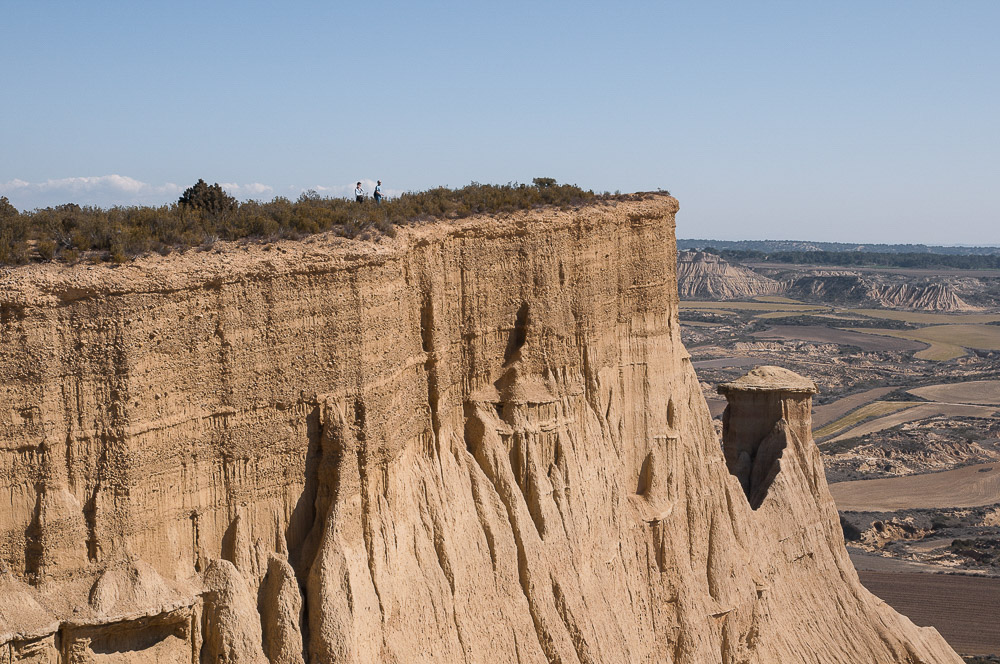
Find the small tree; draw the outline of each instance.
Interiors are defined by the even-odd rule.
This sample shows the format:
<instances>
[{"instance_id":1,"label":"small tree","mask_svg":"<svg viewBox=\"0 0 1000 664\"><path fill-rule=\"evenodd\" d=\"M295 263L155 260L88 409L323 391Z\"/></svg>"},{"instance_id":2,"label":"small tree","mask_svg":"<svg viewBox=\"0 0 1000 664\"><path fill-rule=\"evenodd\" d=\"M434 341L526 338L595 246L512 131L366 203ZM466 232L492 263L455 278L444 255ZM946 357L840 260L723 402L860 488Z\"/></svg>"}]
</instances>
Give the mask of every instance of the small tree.
<instances>
[{"instance_id":1,"label":"small tree","mask_svg":"<svg viewBox=\"0 0 1000 664\"><path fill-rule=\"evenodd\" d=\"M0 197L0 263L20 263L26 261L26 243L28 227L27 218L19 213L6 197Z\"/></svg>"},{"instance_id":2,"label":"small tree","mask_svg":"<svg viewBox=\"0 0 1000 664\"><path fill-rule=\"evenodd\" d=\"M296 201L299 204L318 204L322 202L322 196L314 189L310 189L302 192Z\"/></svg>"},{"instance_id":3,"label":"small tree","mask_svg":"<svg viewBox=\"0 0 1000 664\"><path fill-rule=\"evenodd\" d=\"M0 219L5 219L15 217L19 214L18 210L11 204L6 196L0 196Z\"/></svg>"},{"instance_id":4,"label":"small tree","mask_svg":"<svg viewBox=\"0 0 1000 664\"><path fill-rule=\"evenodd\" d=\"M199 179L197 183L185 190L179 200L179 204L215 215L234 209L237 204L236 199L225 192L218 183L209 186L203 179Z\"/></svg>"},{"instance_id":5,"label":"small tree","mask_svg":"<svg viewBox=\"0 0 1000 664\"><path fill-rule=\"evenodd\" d=\"M533 183L538 189L543 189L555 186L557 183L556 178L544 177L533 178Z\"/></svg>"}]
</instances>

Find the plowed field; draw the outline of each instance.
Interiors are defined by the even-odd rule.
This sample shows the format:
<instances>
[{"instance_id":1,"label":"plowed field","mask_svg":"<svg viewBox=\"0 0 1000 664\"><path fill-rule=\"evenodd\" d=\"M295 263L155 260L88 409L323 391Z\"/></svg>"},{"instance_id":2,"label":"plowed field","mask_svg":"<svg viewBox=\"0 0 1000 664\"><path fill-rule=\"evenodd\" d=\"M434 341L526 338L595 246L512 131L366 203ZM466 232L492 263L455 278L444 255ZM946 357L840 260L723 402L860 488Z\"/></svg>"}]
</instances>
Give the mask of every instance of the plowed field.
<instances>
[{"instance_id":1,"label":"plowed field","mask_svg":"<svg viewBox=\"0 0 1000 664\"><path fill-rule=\"evenodd\" d=\"M907 422L912 422L941 415L951 417L992 417L996 410L996 406L985 406L961 404L937 403L922 403L889 415L866 421L852 428L832 439L823 443L826 444L861 436L891 428Z\"/></svg>"},{"instance_id":2,"label":"plowed field","mask_svg":"<svg viewBox=\"0 0 1000 664\"><path fill-rule=\"evenodd\" d=\"M993 463L969 466L943 472L879 479L850 481L831 484L829 488L840 511L893 511L903 509L927 509L982 506L1000 502L1000 464Z\"/></svg>"},{"instance_id":3,"label":"plowed field","mask_svg":"<svg viewBox=\"0 0 1000 664\"><path fill-rule=\"evenodd\" d=\"M859 571L860 580L871 592L885 600L888 604L920 626L934 626L960 654L989 654L1000 653L1000 578L994 578L902 572Z\"/></svg>"},{"instance_id":4,"label":"plowed field","mask_svg":"<svg viewBox=\"0 0 1000 664\"><path fill-rule=\"evenodd\" d=\"M828 404L813 407L813 428L819 428L840 418L853 410L876 400L893 391L895 387L879 387L842 398Z\"/></svg>"},{"instance_id":5,"label":"plowed field","mask_svg":"<svg viewBox=\"0 0 1000 664\"><path fill-rule=\"evenodd\" d=\"M1000 381L990 380L983 381L972 381L957 383L927 386L908 390L911 394L935 401L959 403L1000 405Z\"/></svg>"}]
</instances>

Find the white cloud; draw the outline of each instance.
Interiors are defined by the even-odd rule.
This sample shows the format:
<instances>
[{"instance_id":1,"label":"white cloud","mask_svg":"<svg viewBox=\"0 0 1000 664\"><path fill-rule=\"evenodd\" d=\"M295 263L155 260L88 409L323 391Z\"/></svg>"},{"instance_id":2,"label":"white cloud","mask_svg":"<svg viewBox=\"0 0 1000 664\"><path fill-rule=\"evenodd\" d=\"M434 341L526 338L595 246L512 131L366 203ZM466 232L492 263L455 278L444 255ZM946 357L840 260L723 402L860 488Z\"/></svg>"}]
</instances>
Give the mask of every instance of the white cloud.
<instances>
[{"instance_id":1,"label":"white cloud","mask_svg":"<svg viewBox=\"0 0 1000 664\"><path fill-rule=\"evenodd\" d=\"M110 175L53 179L42 182L30 182L16 178L0 184L0 195L7 196L13 205L22 210L52 206L70 202L79 204L106 207L117 205L161 205L176 200L186 187L170 182L162 184L151 184L117 174ZM220 185L230 194L240 199L265 196L270 197L274 187L257 182L244 185L229 183Z\"/></svg>"},{"instance_id":2,"label":"white cloud","mask_svg":"<svg viewBox=\"0 0 1000 664\"><path fill-rule=\"evenodd\" d=\"M220 186L229 194L239 199L262 198L268 199L272 197L274 190L272 186L260 183L253 183L242 185L235 183L220 183Z\"/></svg>"},{"instance_id":3,"label":"white cloud","mask_svg":"<svg viewBox=\"0 0 1000 664\"><path fill-rule=\"evenodd\" d=\"M25 210L71 202L83 205L96 205L100 206L146 204L162 204L179 195L182 190L181 186L171 183L152 185L126 176L111 174L112 175L52 179L41 182L32 182L16 179L0 184L0 195L6 195L14 206Z\"/></svg>"}]
</instances>

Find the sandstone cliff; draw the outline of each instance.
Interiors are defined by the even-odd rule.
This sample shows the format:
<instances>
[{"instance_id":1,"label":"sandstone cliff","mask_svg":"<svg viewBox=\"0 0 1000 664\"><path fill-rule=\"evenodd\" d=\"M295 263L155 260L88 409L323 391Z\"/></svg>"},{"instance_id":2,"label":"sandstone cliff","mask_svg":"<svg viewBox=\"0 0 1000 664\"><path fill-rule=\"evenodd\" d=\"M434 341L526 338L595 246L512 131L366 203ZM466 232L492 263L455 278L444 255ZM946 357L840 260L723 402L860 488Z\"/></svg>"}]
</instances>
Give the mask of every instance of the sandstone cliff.
<instances>
[{"instance_id":1,"label":"sandstone cliff","mask_svg":"<svg viewBox=\"0 0 1000 664\"><path fill-rule=\"evenodd\" d=\"M32 266L0 274L0 662L840 662L961 662L935 631L915 627L861 587L846 552L809 426L808 390L765 389L751 381L732 387L724 454L679 334L672 197L652 196L633 202L412 227L377 245L319 236L303 241L146 259L123 268ZM763 405L759 414L740 406L746 395Z\"/></svg>"}]
</instances>

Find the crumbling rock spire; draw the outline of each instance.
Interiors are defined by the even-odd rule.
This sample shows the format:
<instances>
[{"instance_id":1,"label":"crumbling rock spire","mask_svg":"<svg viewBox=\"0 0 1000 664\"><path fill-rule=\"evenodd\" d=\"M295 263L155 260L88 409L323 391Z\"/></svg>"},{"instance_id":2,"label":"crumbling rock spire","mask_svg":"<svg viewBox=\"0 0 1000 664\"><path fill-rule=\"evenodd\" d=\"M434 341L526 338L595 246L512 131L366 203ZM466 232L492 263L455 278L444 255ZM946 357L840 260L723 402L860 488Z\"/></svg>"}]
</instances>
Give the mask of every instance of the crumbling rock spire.
<instances>
[{"instance_id":1,"label":"crumbling rock spire","mask_svg":"<svg viewBox=\"0 0 1000 664\"><path fill-rule=\"evenodd\" d=\"M723 415L723 445L726 462L730 473L738 478L753 509L757 509L767 495L767 491L780 469L779 461L790 436L806 442L811 436L811 397L818 391L814 382L786 369L774 366L761 366L735 381L718 385L718 392L727 398L728 405Z\"/></svg>"}]
</instances>

